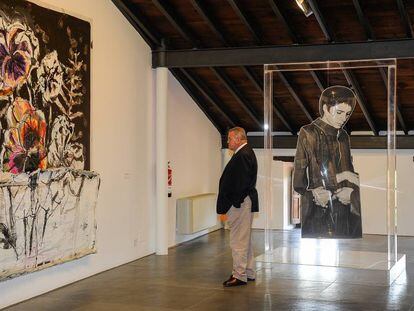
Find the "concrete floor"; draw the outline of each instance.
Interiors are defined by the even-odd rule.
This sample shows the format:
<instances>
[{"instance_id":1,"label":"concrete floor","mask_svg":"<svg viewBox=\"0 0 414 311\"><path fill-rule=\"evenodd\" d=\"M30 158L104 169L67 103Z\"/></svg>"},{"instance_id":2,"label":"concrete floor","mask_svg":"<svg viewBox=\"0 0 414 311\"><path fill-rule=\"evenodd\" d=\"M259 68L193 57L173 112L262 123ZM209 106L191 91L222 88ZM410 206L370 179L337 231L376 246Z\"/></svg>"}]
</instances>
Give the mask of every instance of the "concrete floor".
<instances>
[{"instance_id":1,"label":"concrete floor","mask_svg":"<svg viewBox=\"0 0 414 311\"><path fill-rule=\"evenodd\" d=\"M70 285L6 309L11 311L24 310L103 310L198 310L238 310L319 310L414 310L414 238L399 238L399 251L407 255L407 270L390 286L374 271L332 267L280 264L258 264L257 280L245 286L234 288L223 288L222 283L231 273L232 261L228 243L228 231L220 230L171 249L168 256L158 256L152 255ZM361 240L340 240L341 247L354 250L386 251L386 239L381 236L367 235ZM300 243L299 230L291 232L274 232L274 246L294 246ZM263 231L254 231L255 254L263 253Z\"/></svg>"}]
</instances>

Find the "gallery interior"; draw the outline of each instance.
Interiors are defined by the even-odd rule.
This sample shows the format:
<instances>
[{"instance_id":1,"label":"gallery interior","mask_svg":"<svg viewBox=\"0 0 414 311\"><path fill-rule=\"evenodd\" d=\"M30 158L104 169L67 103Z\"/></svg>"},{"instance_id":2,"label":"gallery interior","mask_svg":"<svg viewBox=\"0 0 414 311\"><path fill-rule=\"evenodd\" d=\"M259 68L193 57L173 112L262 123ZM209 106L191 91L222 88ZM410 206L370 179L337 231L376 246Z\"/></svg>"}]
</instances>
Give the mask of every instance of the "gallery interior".
<instances>
[{"instance_id":1,"label":"gallery interior","mask_svg":"<svg viewBox=\"0 0 414 311\"><path fill-rule=\"evenodd\" d=\"M414 310L414 220L413 198L414 154L414 1L403 0L1 0L0 5L0 167L0 309L11 310ZM251 240L255 259L254 274L233 287L222 282L234 273L233 223L218 215L216 208L222 187L219 181L244 144L231 147L230 132L242 126L257 161L257 188L259 207L251 222Z\"/></svg>"}]
</instances>

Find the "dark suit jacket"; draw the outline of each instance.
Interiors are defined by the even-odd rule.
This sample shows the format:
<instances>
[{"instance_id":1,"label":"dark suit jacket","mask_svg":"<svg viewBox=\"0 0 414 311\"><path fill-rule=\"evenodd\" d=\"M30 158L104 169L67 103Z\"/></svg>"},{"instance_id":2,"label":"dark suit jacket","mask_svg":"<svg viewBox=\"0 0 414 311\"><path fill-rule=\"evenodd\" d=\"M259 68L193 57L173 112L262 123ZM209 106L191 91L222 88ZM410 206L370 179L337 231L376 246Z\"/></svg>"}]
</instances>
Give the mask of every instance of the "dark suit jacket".
<instances>
[{"instance_id":1,"label":"dark suit jacket","mask_svg":"<svg viewBox=\"0 0 414 311\"><path fill-rule=\"evenodd\" d=\"M240 205L248 195L252 202L252 212L258 212L258 196L256 188L257 172L257 162L256 157L252 149L247 145L245 145L233 156L226 166L220 179L219 188L219 192L217 202L217 214L226 214L229 209L233 206L240 209Z\"/></svg>"}]
</instances>

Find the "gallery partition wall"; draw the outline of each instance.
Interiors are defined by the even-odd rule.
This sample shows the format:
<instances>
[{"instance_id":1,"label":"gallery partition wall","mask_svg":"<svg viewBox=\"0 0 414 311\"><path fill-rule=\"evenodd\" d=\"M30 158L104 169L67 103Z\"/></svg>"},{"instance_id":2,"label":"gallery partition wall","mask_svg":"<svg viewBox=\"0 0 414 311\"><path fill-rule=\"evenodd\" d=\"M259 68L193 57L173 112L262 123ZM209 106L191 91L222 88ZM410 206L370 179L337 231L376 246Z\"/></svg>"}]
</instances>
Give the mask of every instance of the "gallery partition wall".
<instances>
[{"instance_id":1,"label":"gallery partition wall","mask_svg":"<svg viewBox=\"0 0 414 311\"><path fill-rule=\"evenodd\" d=\"M263 162L265 185L262 200L266 215L265 228L265 253L258 257L258 261L381 270L390 283L405 269L405 254L398 254L397 214L396 137L396 80L397 68L395 59L378 59L376 60L301 63L289 64L269 64L264 66L264 144L265 154ZM316 93L314 87L306 90L308 96L314 100L311 106L302 105L290 117L299 123L307 124L298 129L298 135L293 178L293 187L301 196L301 240L293 246L286 247L278 241L274 241L271 227L275 202L272 189L274 177L271 169L274 153L278 145L278 137L273 134L282 111L291 110L278 98L283 98L282 81L288 74L290 78L299 80L306 85L303 76L310 75L318 77L320 92ZM363 134L371 136L381 134L373 124L361 87L368 89L369 85L361 86L355 83L355 75L382 77L382 81L373 81L377 84L375 109L377 113L386 114L387 123L382 125L386 138L386 167L376 167L376 176L360 176L353 162L353 153L351 136L352 128L366 127L367 131ZM387 235L364 235L364 226L372 222L384 220ZM382 217L367 217L375 209L375 214L383 213ZM367 197L375 198L367 201Z\"/></svg>"}]
</instances>

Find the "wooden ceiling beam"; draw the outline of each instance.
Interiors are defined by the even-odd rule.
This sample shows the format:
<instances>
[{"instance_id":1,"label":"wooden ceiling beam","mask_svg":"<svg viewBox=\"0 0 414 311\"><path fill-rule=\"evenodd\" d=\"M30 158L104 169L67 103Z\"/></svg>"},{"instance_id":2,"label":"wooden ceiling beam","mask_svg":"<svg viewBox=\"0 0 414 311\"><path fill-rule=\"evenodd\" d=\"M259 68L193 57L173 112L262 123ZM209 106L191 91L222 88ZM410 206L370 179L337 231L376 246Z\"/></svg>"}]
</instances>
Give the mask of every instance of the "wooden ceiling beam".
<instances>
[{"instance_id":1,"label":"wooden ceiling beam","mask_svg":"<svg viewBox=\"0 0 414 311\"><path fill-rule=\"evenodd\" d=\"M153 61L153 67L166 67L171 68L178 67L182 68L187 67L210 67L233 66L250 66L268 64L272 64L327 61L360 60L367 59L414 58L414 39L396 40L376 41L353 43L340 43L307 45L273 46L251 47L241 47L205 49L169 50L158 50L152 51Z\"/></svg>"},{"instance_id":2,"label":"wooden ceiling beam","mask_svg":"<svg viewBox=\"0 0 414 311\"><path fill-rule=\"evenodd\" d=\"M402 129L405 134L408 135L408 129L406 125L405 121L400 109L398 101L395 103L396 111L397 118Z\"/></svg>"},{"instance_id":3,"label":"wooden ceiling beam","mask_svg":"<svg viewBox=\"0 0 414 311\"><path fill-rule=\"evenodd\" d=\"M367 108L366 100L361 89L359 84L352 71L344 69L343 72L345 76L347 81L352 87L355 93L357 100L358 103L364 115L367 122L371 129L374 134L374 135L378 135L378 130L372 117L370 113Z\"/></svg>"},{"instance_id":4,"label":"wooden ceiling beam","mask_svg":"<svg viewBox=\"0 0 414 311\"><path fill-rule=\"evenodd\" d=\"M294 135L296 134L296 130L295 130L287 119L286 115L276 104L276 100L277 99L273 98L273 106L272 104L273 111L278 117L284 125L288 130L290 132ZM242 67L242 69L245 74L249 79L255 87L257 91L261 93L263 97L264 93L263 87L262 85L256 77L254 73L250 68L246 67Z\"/></svg>"},{"instance_id":5,"label":"wooden ceiling beam","mask_svg":"<svg viewBox=\"0 0 414 311\"><path fill-rule=\"evenodd\" d=\"M174 8L165 0L151 0L158 9L167 19L170 23L180 34L184 38L195 47L201 47L201 44L190 29L181 18Z\"/></svg>"},{"instance_id":6,"label":"wooden ceiling beam","mask_svg":"<svg viewBox=\"0 0 414 311\"><path fill-rule=\"evenodd\" d=\"M230 45L229 39L220 33L219 25L211 13L209 13L207 9L201 0L191 0L192 3L201 16L207 23L214 33L216 33L221 40L226 46ZM235 85L231 85L231 89L230 91L235 98L240 102L240 99L238 95L242 93L237 89ZM255 113L253 112L252 118L256 121L257 117ZM245 66L241 68L246 72L248 70ZM226 88L229 89L230 85L226 85ZM223 77L223 72L219 72ZM242 105L246 105L245 101ZM263 90L261 90L262 94L263 96ZM229 80L228 76L226 80ZM218 73L215 72L216 76Z\"/></svg>"},{"instance_id":7,"label":"wooden ceiling beam","mask_svg":"<svg viewBox=\"0 0 414 311\"><path fill-rule=\"evenodd\" d=\"M353 0L354 6L357 12L358 17L361 24L363 25L367 39L370 40L375 40L376 38L375 34L372 29L369 23L364 14L361 6L359 0ZM398 102L396 102L396 112L397 118L402 129L405 134L409 134L407 129L406 124L400 110ZM385 68L378 68L378 70L381 76L386 89L388 88L388 81L387 76L385 70Z\"/></svg>"},{"instance_id":8,"label":"wooden ceiling beam","mask_svg":"<svg viewBox=\"0 0 414 311\"><path fill-rule=\"evenodd\" d=\"M273 11L277 17L281 20L288 32L294 44L298 44L301 43L299 38L289 23L287 17L283 13L277 2L274 0L269 0L269 3ZM285 76L282 75L282 80L287 87L289 91L298 103L309 119L309 113L307 109L304 109L304 105L295 92L294 92ZM326 88L322 81L322 77L318 72L311 70L309 72L317 85L322 92Z\"/></svg>"},{"instance_id":9,"label":"wooden ceiling beam","mask_svg":"<svg viewBox=\"0 0 414 311\"><path fill-rule=\"evenodd\" d=\"M154 49L161 46L161 34L156 33L154 29L149 30L147 26L151 24L136 10L132 11L130 7L121 0L111 0L114 4L120 11L129 22L142 37L151 48Z\"/></svg>"},{"instance_id":10,"label":"wooden ceiling beam","mask_svg":"<svg viewBox=\"0 0 414 311\"><path fill-rule=\"evenodd\" d=\"M230 78L221 71L214 72L226 86L226 87L239 103L242 107L254 121L261 130L262 125L254 111L250 107L250 105L247 101L241 94L240 90L230 81ZM185 38L189 39L190 43L197 47L194 37L188 29L184 25L177 13L175 13L171 7L167 5L165 1L153 0L155 2L159 4L157 6L168 19L180 32ZM192 3L201 16L213 30L216 34L221 32L214 23L215 21L211 14L209 14L204 4L200 1L193 0ZM191 78L185 70L183 73L199 90L216 108L221 108L216 104L218 100L213 100L213 93L204 91L199 80L197 81ZM222 109L218 109L223 112L223 116L234 125L234 121L231 120L230 116L225 113ZM226 44L228 43L227 39L220 33L219 38Z\"/></svg>"},{"instance_id":11,"label":"wooden ceiling beam","mask_svg":"<svg viewBox=\"0 0 414 311\"><path fill-rule=\"evenodd\" d=\"M198 106L203 112L210 121L217 129L220 133L221 134L225 134L225 133L227 129L225 129L220 125L219 125L210 113L206 107L206 106L202 99L198 97L195 89L194 89L186 78L183 74L176 69L171 69L170 71L183 87Z\"/></svg>"},{"instance_id":12,"label":"wooden ceiling beam","mask_svg":"<svg viewBox=\"0 0 414 311\"><path fill-rule=\"evenodd\" d=\"M408 129L406 125L406 123L402 114L399 106L400 106L398 99L397 100L395 104L397 118L403 132L407 135L408 133ZM388 89L388 81L387 74L385 68L379 68L379 71L384 84L385 88Z\"/></svg>"},{"instance_id":13,"label":"wooden ceiling beam","mask_svg":"<svg viewBox=\"0 0 414 311\"><path fill-rule=\"evenodd\" d=\"M224 111L219 103L220 101L212 91L199 79L190 74L187 70L183 69L177 69L180 70L183 74L198 90L210 103L210 104L214 106L226 120L226 122L232 127L233 127L237 124L236 123L230 115L230 114Z\"/></svg>"},{"instance_id":14,"label":"wooden ceiling beam","mask_svg":"<svg viewBox=\"0 0 414 311\"><path fill-rule=\"evenodd\" d=\"M239 3L237 3L237 0L227 0L227 1L241 20L245 26L249 31L253 37L255 43L259 45L262 44L262 41L256 27L254 26L250 16L242 9Z\"/></svg>"},{"instance_id":15,"label":"wooden ceiling beam","mask_svg":"<svg viewBox=\"0 0 414 311\"><path fill-rule=\"evenodd\" d=\"M359 105L364 115L366 120L374 135L378 135L378 130L372 117L370 113L367 108L366 100L361 88L357 80L351 70L344 69L343 72L347 81L353 88ZM308 0L321 28L323 31L327 40L329 41L333 38L330 36L330 32L318 7L316 0Z\"/></svg>"},{"instance_id":16,"label":"wooden ceiling beam","mask_svg":"<svg viewBox=\"0 0 414 311\"><path fill-rule=\"evenodd\" d=\"M354 7L357 13L358 18L360 23L363 27L365 32L365 34L368 40L375 40L375 36L371 26L366 17L363 11L359 0L353 0Z\"/></svg>"},{"instance_id":17,"label":"wooden ceiling beam","mask_svg":"<svg viewBox=\"0 0 414 311\"><path fill-rule=\"evenodd\" d=\"M302 42L299 38L291 25L288 21L288 19L283 12L279 6L278 2L275 0L269 0L269 3L274 13L281 21L284 25L288 32L291 39L294 44L298 44ZM312 70L310 73L315 82L320 89L322 91L323 91L325 87L323 85L321 80L320 74Z\"/></svg>"},{"instance_id":18,"label":"wooden ceiling beam","mask_svg":"<svg viewBox=\"0 0 414 311\"><path fill-rule=\"evenodd\" d=\"M356 10L358 17L359 21L363 27L365 32L365 34L368 40L374 40L377 38L376 37L369 22L364 14L359 0L353 0L354 6ZM409 134L403 117L399 108L398 101L396 104L396 112L399 123L405 134ZM386 74L384 68L378 68L385 86L386 89L388 86L388 82Z\"/></svg>"},{"instance_id":19,"label":"wooden ceiling beam","mask_svg":"<svg viewBox=\"0 0 414 311\"><path fill-rule=\"evenodd\" d=\"M316 0L307 0L320 27L324 34L327 41L330 42L334 41L334 37L333 37L332 33L328 27L325 20L322 15Z\"/></svg>"},{"instance_id":20,"label":"wooden ceiling beam","mask_svg":"<svg viewBox=\"0 0 414 311\"><path fill-rule=\"evenodd\" d=\"M313 120L313 118L310 113L308 109L300 98L297 93L293 88L289 81L287 79L283 72L278 71L277 73L280 79L285 86L288 90L291 95L295 101L299 106L304 113L308 120L312 122Z\"/></svg>"},{"instance_id":21,"label":"wooden ceiling beam","mask_svg":"<svg viewBox=\"0 0 414 311\"><path fill-rule=\"evenodd\" d=\"M258 127L261 131L263 128L263 124L259 119L258 115L256 113L252 108L250 103L248 101L241 93L222 69L216 68L210 68L221 82L237 101L239 104L245 111Z\"/></svg>"},{"instance_id":22,"label":"wooden ceiling beam","mask_svg":"<svg viewBox=\"0 0 414 311\"><path fill-rule=\"evenodd\" d=\"M352 51L352 55L357 59L382 58L403 58L414 57L412 40L394 40L379 42L380 41L368 42L373 44L367 45L363 43L349 44L329 44L336 47L335 55L337 56L344 52L348 53ZM124 3L126 1L118 0L112 0L112 1L133 26L153 49L160 46L162 36L153 29L149 30L146 26L145 17L135 10L133 6ZM186 34L184 37L193 45L196 47L201 46L195 38L192 32L179 17L172 7L168 4L168 0L153 0L158 3L158 7L162 7L163 14L168 13L167 19L175 21L172 25L182 34ZM323 56L327 56L326 59L335 60L335 57L330 57L327 54L320 51L312 50L315 46L310 45L310 46L305 45L303 46L293 46L306 48L307 54L311 56L313 61L317 61L319 60L312 57L318 54L322 54ZM405 21L404 16L408 17L408 23L407 25L410 30L409 36L412 37L412 27L403 0L397 0L398 6L402 19ZM396 114L401 127L406 134L408 131L406 125L398 104L396 102ZM235 53L239 54L240 58L245 58L247 52L251 55L250 51L246 51L250 48L238 48L234 49L226 49L226 53L230 50L236 50ZM164 62L171 62L171 56L168 51L162 50L164 51L156 51L155 54L164 57ZM287 57L294 57L290 51L294 52L298 50L286 50L286 47L282 47L281 51L278 47L265 47L266 53L275 48L280 52L284 51L290 55ZM315 8L315 1L310 1L312 4L314 12L319 12L316 14L318 22L323 21L323 18L319 11L316 3L316 11ZM198 3L198 7L203 9L201 11L195 7L200 13L204 12L208 12L200 0L189 0L194 3ZM314 78L316 83L320 89L323 85L323 81L317 80L315 76L316 72L310 73ZM252 50L258 53L260 57L263 57L264 50L256 47ZM280 62L286 62L286 60L281 60L279 61L269 61L257 63L248 63L251 64L258 64ZM322 27L324 34L331 33L324 22ZM352 59L352 57L340 56L339 55L338 60L345 59ZM181 73L181 80L189 81L187 77ZM221 36L221 40L227 45L227 40L224 36ZM321 45L317 45L320 49L331 48L326 45L322 48ZM368 35L375 40L375 35L372 32ZM357 55L357 54L361 55L360 51L364 55L371 54L371 55L363 57ZM203 93L197 88L196 94ZM358 0L353 0L354 4L359 4ZM365 18L365 22L371 30L369 24ZM211 29L214 22L208 25ZM327 40L332 39L332 36L328 36ZM211 13L209 18L204 20L212 19ZM359 14L359 18L364 17L363 15ZM200 52L208 52L208 50L203 50ZM186 90L190 88L183 85ZM201 101L205 103L204 96ZM223 58L220 55L220 62ZM274 3L274 0L269 0L269 1ZM360 5L359 6L361 13L362 11ZM274 55L275 51L270 52ZM190 89L194 90L196 88L193 87ZM362 52L360 48L365 49ZM275 57L278 57L282 54L279 54ZM187 51L179 51L185 53ZM239 64L231 64L235 66ZM293 61L300 61L296 59ZM241 93L237 90L240 95Z\"/></svg>"},{"instance_id":23,"label":"wooden ceiling beam","mask_svg":"<svg viewBox=\"0 0 414 311\"><path fill-rule=\"evenodd\" d=\"M398 9L401 17L401 19L406 30L406 33L408 38L412 38L414 37L414 33L412 23L410 16L407 11L404 2L404 0L396 0L397 2Z\"/></svg>"},{"instance_id":24,"label":"wooden ceiling beam","mask_svg":"<svg viewBox=\"0 0 414 311\"><path fill-rule=\"evenodd\" d=\"M208 12L207 8L203 5L201 0L191 0L194 6L210 27L214 32L220 34L219 36L222 42L226 45L230 45L229 41L223 34L222 36L218 28L218 24L215 20L213 16ZM263 97L264 95L263 88L258 81L250 68L243 66L241 68L246 75L249 79L252 84L254 85L258 92L260 92ZM273 104L273 111L279 118L285 126L292 134L297 134L293 128L283 112L277 107Z\"/></svg>"},{"instance_id":25,"label":"wooden ceiling beam","mask_svg":"<svg viewBox=\"0 0 414 311\"><path fill-rule=\"evenodd\" d=\"M312 76L315 82L320 90L321 91L323 91L326 87L326 83L323 79L320 73L316 71L310 71L310 73Z\"/></svg>"},{"instance_id":26,"label":"wooden ceiling beam","mask_svg":"<svg viewBox=\"0 0 414 311\"><path fill-rule=\"evenodd\" d=\"M296 92L292 87L290 83L286 77L283 73L278 73L283 83L287 88L289 92L310 121L313 120L308 110ZM279 118L289 131L294 135L294 130L282 112L274 104L273 106L274 111ZM298 38L297 38L279 9L276 3L272 0L270 2L274 11L278 12L278 15L282 18L284 23L288 29L294 40L297 42ZM246 67L242 67L242 69L249 79L258 90L263 94L263 89L257 82L255 78L253 73ZM206 9L198 5L201 14L216 31L218 31L212 22L211 17L206 14ZM312 71L315 82L319 85L322 85L319 77L316 73ZM222 37L223 43L227 44L226 38ZM230 1L233 5L237 5L234 1Z\"/></svg>"},{"instance_id":27,"label":"wooden ceiling beam","mask_svg":"<svg viewBox=\"0 0 414 311\"><path fill-rule=\"evenodd\" d=\"M230 46L230 44L228 40L223 33L223 30L220 28L218 20L212 15L205 4L205 0L190 0L193 6L204 20L217 37L226 45L224 46Z\"/></svg>"},{"instance_id":28,"label":"wooden ceiling beam","mask_svg":"<svg viewBox=\"0 0 414 311\"><path fill-rule=\"evenodd\" d=\"M294 30L292 26L288 21L288 19L280 8L278 4L277 0L269 0L269 6L270 4L272 10L277 17L284 25L293 43L298 43L301 41Z\"/></svg>"}]
</instances>

